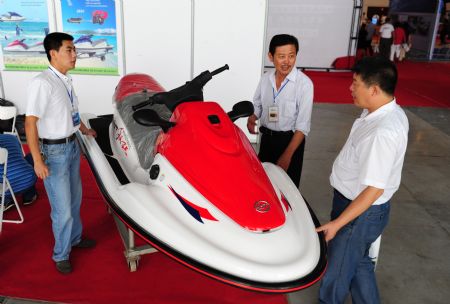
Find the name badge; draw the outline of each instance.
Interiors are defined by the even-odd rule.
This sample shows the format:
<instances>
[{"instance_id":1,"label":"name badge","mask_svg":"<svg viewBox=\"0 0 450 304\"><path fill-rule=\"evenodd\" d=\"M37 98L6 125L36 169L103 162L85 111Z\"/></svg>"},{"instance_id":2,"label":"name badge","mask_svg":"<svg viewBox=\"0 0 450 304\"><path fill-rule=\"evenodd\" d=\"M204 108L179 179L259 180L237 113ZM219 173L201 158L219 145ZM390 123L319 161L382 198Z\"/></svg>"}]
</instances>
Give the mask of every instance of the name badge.
<instances>
[{"instance_id":1,"label":"name badge","mask_svg":"<svg viewBox=\"0 0 450 304\"><path fill-rule=\"evenodd\" d=\"M76 126L80 125L80 117L79 112L72 112L72 118L73 126L76 127Z\"/></svg>"},{"instance_id":2,"label":"name badge","mask_svg":"<svg viewBox=\"0 0 450 304\"><path fill-rule=\"evenodd\" d=\"M270 107L269 106L268 117L269 122L278 122L279 116L279 112L278 107L274 106Z\"/></svg>"}]
</instances>

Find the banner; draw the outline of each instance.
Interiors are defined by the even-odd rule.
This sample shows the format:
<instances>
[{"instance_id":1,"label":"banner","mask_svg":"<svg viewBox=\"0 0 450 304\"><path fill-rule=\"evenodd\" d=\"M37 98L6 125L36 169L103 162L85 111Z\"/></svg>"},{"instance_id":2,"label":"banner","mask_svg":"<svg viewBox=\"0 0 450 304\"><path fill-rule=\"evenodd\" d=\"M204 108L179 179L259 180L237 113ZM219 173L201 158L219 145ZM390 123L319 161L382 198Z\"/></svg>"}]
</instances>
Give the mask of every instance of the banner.
<instances>
[{"instance_id":1,"label":"banner","mask_svg":"<svg viewBox=\"0 0 450 304\"><path fill-rule=\"evenodd\" d=\"M42 42L49 29L47 0L0 0L0 37L1 51L3 58L4 70L35 71L40 71L48 67L48 62Z\"/></svg>"},{"instance_id":2,"label":"banner","mask_svg":"<svg viewBox=\"0 0 450 304\"><path fill-rule=\"evenodd\" d=\"M74 36L74 42L77 52L77 61L76 68L70 73L87 74L119 75L118 60L116 10L114 0L61 0L61 8L62 26L61 31Z\"/></svg>"}]
</instances>

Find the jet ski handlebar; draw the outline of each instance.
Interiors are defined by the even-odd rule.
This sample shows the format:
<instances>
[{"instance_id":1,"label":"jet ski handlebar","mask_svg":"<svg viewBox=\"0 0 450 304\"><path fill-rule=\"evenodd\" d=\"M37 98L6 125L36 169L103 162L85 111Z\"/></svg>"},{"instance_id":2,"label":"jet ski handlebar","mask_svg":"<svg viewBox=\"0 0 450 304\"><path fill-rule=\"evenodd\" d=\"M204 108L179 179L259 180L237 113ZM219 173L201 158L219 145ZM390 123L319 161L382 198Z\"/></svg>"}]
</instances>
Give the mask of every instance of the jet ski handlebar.
<instances>
[{"instance_id":1,"label":"jet ski handlebar","mask_svg":"<svg viewBox=\"0 0 450 304\"><path fill-rule=\"evenodd\" d=\"M132 106L133 112L148 105L157 104L164 104L172 111L181 103L185 102L194 101L203 101L203 88L205 84L211 80L213 76L218 74L230 68L226 63L224 66L217 69L211 72L208 70L203 72L190 81L183 85L170 91L157 93L146 100L136 105Z\"/></svg>"},{"instance_id":2,"label":"jet ski handlebar","mask_svg":"<svg viewBox=\"0 0 450 304\"><path fill-rule=\"evenodd\" d=\"M223 65L225 66L219 68L215 70L210 73L212 77L213 76L214 76L226 70L229 70L229 68L228 64Z\"/></svg>"}]
</instances>

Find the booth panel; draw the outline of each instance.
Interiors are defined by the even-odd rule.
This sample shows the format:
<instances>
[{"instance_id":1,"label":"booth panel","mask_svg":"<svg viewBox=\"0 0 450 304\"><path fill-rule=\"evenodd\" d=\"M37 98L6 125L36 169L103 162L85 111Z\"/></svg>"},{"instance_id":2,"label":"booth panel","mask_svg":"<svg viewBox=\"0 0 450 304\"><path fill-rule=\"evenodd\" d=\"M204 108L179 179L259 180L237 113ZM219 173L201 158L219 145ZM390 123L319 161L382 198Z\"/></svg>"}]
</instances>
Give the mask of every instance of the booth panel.
<instances>
[{"instance_id":1,"label":"booth panel","mask_svg":"<svg viewBox=\"0 0 450 304\"><path fill-rule=\"evenodd\" d=\"M265 53L267 53L270 40L275 34L280 34L284 33L293 35L299 39L299 56L297 62L298 67L330 68L334 60L339 57L347 56L349 47L352 18L355 0L269 0L266 42ZM266 57L265 62L265 66L274 66Z\"/></svg>"},{"instance_id":2,"label":"booth panel","mask_svg":"<svg viewBox=\"0 0 450 304\"><path fill-rule=\"evenodd\" d=\"M262 0L241 1L237 0L222 1L218 0L196 0L194 14L195 18L194 29L194 75L204 70L212 70L228 63L230 70L218 75L209 83L205 86L204 91L205 100L211 100L218 101L225 110L229 111L236 102L243 100L252 100L257 85L261 76L262 70L266 8L266 1ZM247 134L246 119L241 119L236 122ZM252 136L250 140L256 140Z\"/></svg>"},{"instance_id":3,"label":"booth panel","mask_svg":"<svg viewBox=\"0 0 450 304\"><path fill-rule=\"evenodd\" d=\"M144 73L149 74L153 77L167 90L183 84L190 79L191 71L191 25L192 21L191 0L173 0L169 1L159 0L146 1L138 0L123 0L124 38L126 64L125 68L127 73Z\"/></svg>"}]
</instances>

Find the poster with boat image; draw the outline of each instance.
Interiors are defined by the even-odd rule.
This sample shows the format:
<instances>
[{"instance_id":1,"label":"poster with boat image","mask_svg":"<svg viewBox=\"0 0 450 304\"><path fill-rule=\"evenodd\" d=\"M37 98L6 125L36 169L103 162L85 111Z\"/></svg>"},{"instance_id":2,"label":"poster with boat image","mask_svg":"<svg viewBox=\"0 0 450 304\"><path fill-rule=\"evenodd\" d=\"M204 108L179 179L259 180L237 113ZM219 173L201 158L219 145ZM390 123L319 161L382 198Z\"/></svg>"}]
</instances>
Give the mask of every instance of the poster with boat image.
<instances>
[{"instance_id":1,"label":"poster with boat image","mask_svg":"<svg viewBox=\"0 0 450 304\"><path fill-rule=\"evenodd\" d=\"M77 52L77 61L76 68L70 73L86 74L119 75L118 62L116 8L114 0L59 0L61 11L61 31L68 33L74 37L74 42Z\"/></svg>"},{"instance_id":2,"label":"poster with boat image","mask_svg":"<svg viewBox=\"0 0 450 304\"><path fill-rule=\"evenodd\" d=\"M47 0L0 0L0 42L4 70L33 71L40 71L48 67L48 62L42 42L45 36L49 31L48 5Z\"/></svg>"}]
</instances>

